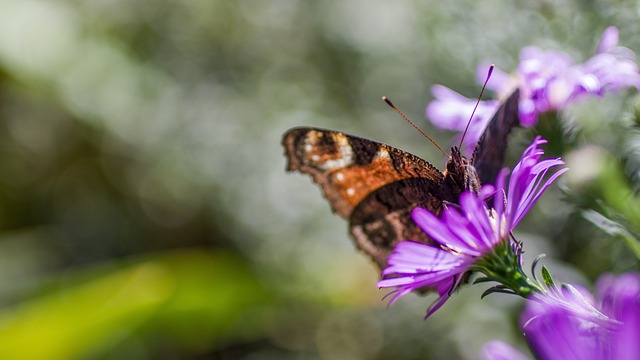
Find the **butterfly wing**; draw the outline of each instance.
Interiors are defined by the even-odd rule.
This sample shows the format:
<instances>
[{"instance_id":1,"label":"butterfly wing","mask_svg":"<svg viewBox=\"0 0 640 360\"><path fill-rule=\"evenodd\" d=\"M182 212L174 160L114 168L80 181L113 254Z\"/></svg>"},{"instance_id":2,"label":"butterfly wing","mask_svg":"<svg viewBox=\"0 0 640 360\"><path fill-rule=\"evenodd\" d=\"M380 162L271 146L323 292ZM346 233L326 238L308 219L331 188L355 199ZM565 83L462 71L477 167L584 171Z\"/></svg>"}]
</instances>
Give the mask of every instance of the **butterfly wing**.
<instances>
[{"instance_id":1,"label":"butterfly wing","mask_svg":"<svg viewBox=\"0 0 640 360\"><path fill-rule=\"evenodd\" d=\"M499 108L490 121L477 144L472 158L472 162L478 174L481 184L494 184L498 173L502 167L505 157L508 141L508 136L513 128L519 125L518 108L518 104L520 96L519 90L515 90Z\"/></svg>"},{"instance_id":2,"label":"butterfly wing","mask_svg":"<svg viewBox=\"0 0 640 360\"><path fill-rule=\"evenodd\" d=\"M355 207L350 218L350 231L359 248L371 256L381 269L387 267L387 260L396 245L402 240L411 240L431 244L435 243L412 221L411 212L415 207L422 207L439 216L443 208L443 202L457 203L459 194L452 191L447 191L445 186L438 182L434 182L424 178L408 178L395 181L373 191Z\"/></svg>"},{"instance_id":3,"label":"butterfly wing","mask_svg":"<svg viewBox=\"0 0 640 360\"><path fill-rule=\"evenodd\" d=\"M288 161L287 171L299 171L310 175L321 188L333 211L350 222L350 231L359 248L371 256L381 268L386 267L386 261L394 246L400 241L408 239L426 242L430 242L429 238L414 224L410 217L411 210L417 206L422 206L437 214L441 213L443 201L456 201L458 194L449 194L444 184L444 175L431 164L414 155L382 143L330 130L305 127L290 129L284 136L282 141Z\"/></svg>"}]
</instances>

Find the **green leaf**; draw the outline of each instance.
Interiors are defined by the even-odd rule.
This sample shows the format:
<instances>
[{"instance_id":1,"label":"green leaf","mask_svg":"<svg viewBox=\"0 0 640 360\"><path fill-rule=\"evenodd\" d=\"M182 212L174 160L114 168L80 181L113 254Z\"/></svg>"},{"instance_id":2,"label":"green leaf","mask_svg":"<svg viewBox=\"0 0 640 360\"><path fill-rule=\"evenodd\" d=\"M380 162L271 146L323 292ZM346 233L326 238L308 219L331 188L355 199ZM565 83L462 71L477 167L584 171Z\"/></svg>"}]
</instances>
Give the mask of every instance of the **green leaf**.
<instances>
[{"instance_id":1,"label":"green leaf","mask_svg":"<svg viewBox=\"0 0 640 360\"><path fill-rule=\"evenodd\" d=\"M482 299L487 296L494 293L500 293L513 295L517 295L515 292L502 285L497 285L495 286L490 288L483 292L482 296L481 294L481 299Z\"/></svg>"},{"instance_id":2,"label":"green leaf","mask_svg":"<svg viewBox=\"0 0 640 360\"><path fill-rule=\"evenodd\" d=\"M60 280L61 287L16 306L0 309L0 359L66 359L83 358L115 347L135 334L139 346L145 335L161 334L172 338L172 345L196 350L213 345L217 340L234 334L259 331L260 327L252 318L241 318L249 311L269 302L268 297L255 276L242 261L227 254L214 254L203 251L175 251L135 261L123 267L121 263L86 269Z\"/></svg>"},{"instance_id":3,"label":"green leaf","mask_svg":"<svg viewBox=\"0 0 640 360\"><path fill-rule=\"evenodd\" d=\"M633 253L640 259L640 240L631 232L626 229L623 225L618 222L612 221L600 213L593 210L587 210L582 213L583 217L609 235L621 238Z\"/></svg>"},{"instance_id":4,"label":"green leaf","mask_svg":"<svg viewBox=\"0 0 640 360\"><path fill-rule=\"evenodd\" d=\"M542 276L544 282L547 287L552 287L554 284L554 282L548 270L544 265L541 270Z\"/></svg>"},{"instance_id":5,"label":"green leaf","mask_svg":"<svg viewBox=\"0 0 640 360\"><path fill-rule=\"evenodd\" d=\"M490 282L494 282L495 280L488 277L480 277L473 281L473 284L478 284Z\"/></svg>"}]
</instances>

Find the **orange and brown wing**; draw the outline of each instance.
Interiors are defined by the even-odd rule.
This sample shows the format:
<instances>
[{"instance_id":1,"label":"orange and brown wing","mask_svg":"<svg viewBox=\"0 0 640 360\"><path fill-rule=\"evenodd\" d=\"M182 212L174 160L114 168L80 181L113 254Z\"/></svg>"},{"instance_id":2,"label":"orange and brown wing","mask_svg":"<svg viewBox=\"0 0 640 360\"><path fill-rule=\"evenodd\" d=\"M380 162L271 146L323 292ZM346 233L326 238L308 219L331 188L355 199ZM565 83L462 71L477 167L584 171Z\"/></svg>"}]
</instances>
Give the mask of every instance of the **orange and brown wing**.
<instances>
[{"instance_id":1,"label":"orange and brown wing","mask_svg":"<svg viewBox=\"0 0 640 360\"><path fill-rule=\"evenodd\" d=\"M359 248L371 256L381 268L386 267L386 261L394 246L400 241L409 239L418 241L431 242L428 238L411 220L410 213L416 206L424 206L438 215L441 211L443 201L456 201L459 194L451 194L444 186L444 175L432 165L416 156L385 144L335 131L306 127L290 129L283 137L283 143L288 161L287 170L292 171L296 170L310 175L321 188L334 211L342 217L350 221L350 231Z\"/></svg>"},{"instance_id":2,"label":"orange and brown wing","mask_svg":"<svg viewBox=\"0 0 640 360\"><path fill-rule=\"evenodd\" d=\"M382 143L335 131L315 128L304 127L292 129L285 133L282 141L288 161L287 171L298 171L311 175L314 181L319 185L334 211L344 218L348 220L355 206L375 190L396 181L411 178L423 178L436 183L442 183L444 177L440 171L427 162L416 156Z\"/></svg>"}]
</instances>

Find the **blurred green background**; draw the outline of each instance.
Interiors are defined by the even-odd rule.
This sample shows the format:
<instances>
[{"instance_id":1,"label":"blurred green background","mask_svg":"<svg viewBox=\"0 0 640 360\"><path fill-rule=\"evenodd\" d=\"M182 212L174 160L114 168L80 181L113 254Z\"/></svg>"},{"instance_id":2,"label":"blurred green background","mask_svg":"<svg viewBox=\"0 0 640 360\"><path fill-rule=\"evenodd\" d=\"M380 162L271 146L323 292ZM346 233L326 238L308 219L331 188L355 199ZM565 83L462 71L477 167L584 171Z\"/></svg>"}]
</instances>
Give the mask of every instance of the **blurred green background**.
<instances>
[{"instance_id":1,"label":"blurred green background","mask_svg":"<svg viewBox=\"0 0 640 360\"><path fill-rule=\"evenodd\" d=\"M285 174L280 137L290 126L309 125L336 129L386 142L421 156L440 167L446 159L379 99L385 94L444 146L454 135L434 130L423 117L432 84L441 83L473 98L480 92L474 74L477 63L490 62L509 72L517 66L520 48L530 45L565 51L581 62L593 53L601 33L609 24L619 27L621 43L637 52L640 47L640 8L636 1L334 1L256 0L127 1L117 0L56 1L0 0L0 359L416 359L477 358L485 341L501 338L524 347L517 330L517 317L523 301L509 296L491 296L480 302L483 285L465 288L427 322L421 319L432 298L409 295L387 310L375 283L379 275L370 260L356 251L347 234L346 223L333 214L307 176ZM549 153L566 157L574 170L547 193L517 233L531 259L543 251L557 279L590 285L602 271L622 271L637 268L637 260L618 237L605 234L583 218L583 209L595 206L640 227L640 212L636 194L640 154L634 107L640 102L635 91L579 102L556 119L546 119L536 129L518 131L512 140L509 166L536 132L550 138Z\"/></svg>"}]
</instances>

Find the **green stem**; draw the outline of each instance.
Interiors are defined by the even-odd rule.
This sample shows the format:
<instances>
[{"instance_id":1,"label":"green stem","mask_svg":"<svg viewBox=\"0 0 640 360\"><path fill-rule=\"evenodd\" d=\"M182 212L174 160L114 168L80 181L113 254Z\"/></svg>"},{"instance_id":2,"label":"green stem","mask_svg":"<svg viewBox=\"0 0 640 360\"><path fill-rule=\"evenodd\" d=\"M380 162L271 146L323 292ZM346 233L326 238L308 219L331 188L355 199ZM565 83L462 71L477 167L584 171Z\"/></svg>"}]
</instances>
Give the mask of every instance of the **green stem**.
<instances>
[{"instance_id":1,"label":"green stem","mask_svg":"<svg viewBox=\"0 0 640 360\"><path fill-rule=\"evenodd\" d=\"M516 249L508 242L502 242L495 247L492 252L488 253L473 265L473 270L480 272L486 275L488 279L496 281L523 298L527 298L536 292L543 292L543 289L534 281L530 280L521 267L519 256Z\"/></svg>"}]
</instances>

